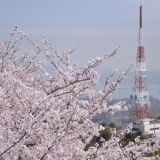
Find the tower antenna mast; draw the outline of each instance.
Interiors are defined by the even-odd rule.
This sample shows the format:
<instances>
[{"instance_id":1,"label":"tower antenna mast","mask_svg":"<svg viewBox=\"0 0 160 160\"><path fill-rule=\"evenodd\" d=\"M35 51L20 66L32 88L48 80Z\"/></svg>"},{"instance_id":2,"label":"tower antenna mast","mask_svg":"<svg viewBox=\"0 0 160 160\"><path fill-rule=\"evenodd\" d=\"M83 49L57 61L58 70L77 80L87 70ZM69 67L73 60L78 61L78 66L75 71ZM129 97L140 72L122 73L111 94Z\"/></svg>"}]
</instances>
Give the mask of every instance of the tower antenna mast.
<instances>
[{"instance_id":1,"label":"tower antenna mast","mask_svg":"<svg viewBox=\"0 0 160 160\"><path fill-rule=\"evenodd\" d=\"M133 121L136 119L152 118L152 112L150 103L148 90L147 83L146 73L147 73L145 60L145 56L143 42L143 36L142 19L142 5L140 5L139 12L139 38L137 50L136 64L135 77L135 81L134 88L135 94L134 99L132 95L131 95L133 103L132 104L131 111L130 115L129 122Z\"/></svg>"}]
</instances>

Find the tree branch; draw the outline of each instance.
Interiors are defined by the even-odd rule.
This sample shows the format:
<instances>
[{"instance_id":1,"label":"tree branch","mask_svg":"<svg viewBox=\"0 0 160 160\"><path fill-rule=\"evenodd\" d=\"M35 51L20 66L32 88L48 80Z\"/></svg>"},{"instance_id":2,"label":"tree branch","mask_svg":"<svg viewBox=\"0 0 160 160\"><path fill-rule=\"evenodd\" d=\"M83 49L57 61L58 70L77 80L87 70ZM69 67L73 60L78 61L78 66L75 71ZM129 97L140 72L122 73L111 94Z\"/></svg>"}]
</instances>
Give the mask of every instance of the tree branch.
<instances>
[{"instance_id":1,"label":"tree branch","mask_svg":"<svg viewBox=\"0 0 160 160\"><path fill-rule=\"evenodd\" d=\"M0 154L0 157L4 154L9 150L19 143L26 135L27 133L25 130L25 133L20 137L18 141L14 143L8 148Z\"/></svg>"},{"instance_id":2,"label":"tree branch","mask_svg":"<svg viewBox=\"0 0 160 160\"><path fill-rule=\"evenodd\" d=\"M90 80L90 78L85 78L87 79L81 79L83 80L76 81L65 86L58 88L54 90L49 93L46 94L49 95L61 89L63 89L70 86L71 85L75 84L76 83L82 82L83 81Z\"/></svg>"}]
</instances>

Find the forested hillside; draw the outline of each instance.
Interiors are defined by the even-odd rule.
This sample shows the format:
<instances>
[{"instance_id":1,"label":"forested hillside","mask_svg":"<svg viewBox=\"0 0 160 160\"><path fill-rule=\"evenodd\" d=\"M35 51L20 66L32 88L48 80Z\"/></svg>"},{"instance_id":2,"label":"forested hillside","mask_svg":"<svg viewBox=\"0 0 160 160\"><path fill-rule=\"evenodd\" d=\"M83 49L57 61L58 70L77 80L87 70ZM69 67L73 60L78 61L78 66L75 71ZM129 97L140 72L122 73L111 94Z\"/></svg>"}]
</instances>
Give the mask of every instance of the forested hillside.
<instances>
[{"instance_id":1,"label":"forested hillside","mask_svg":"<svg viewBox=\"0 0 160 160\"><path fill-rule=\"evenodd\" d=\"M124 122L127 122L128 120L129 114L130 116L130 110L126 111L123 111L115 113L113 116L108 116L107 113L103 113L98 115L92 118L94 119L91 119L95 122L101 123L102 122L106 122L108 124L112 122L113 122L120 125ZM151 106L153 111L153 115L155 119L157 117L160 116L160 100L156 99L152 97L150 97ZM112 102L109 102L109 105L111 105L120 101L126 101L126 105L127 105L131 104L131 100L128 98L125 98L121 99L114 99L110 101Z\"/></svg>"}]
</instances>

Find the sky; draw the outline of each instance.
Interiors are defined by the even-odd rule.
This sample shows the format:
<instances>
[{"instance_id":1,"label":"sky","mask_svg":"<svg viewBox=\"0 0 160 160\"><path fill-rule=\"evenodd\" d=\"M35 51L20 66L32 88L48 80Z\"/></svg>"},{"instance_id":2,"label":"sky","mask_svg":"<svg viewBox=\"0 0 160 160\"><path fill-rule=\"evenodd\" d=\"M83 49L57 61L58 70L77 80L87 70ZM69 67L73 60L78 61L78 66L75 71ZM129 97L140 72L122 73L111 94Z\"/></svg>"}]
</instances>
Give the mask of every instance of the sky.
<instances>
[{"instance_id":1,"label":"sky","mask_svg":"<svg viewBox=\"0 0 160 160\"><path fill-rule=\"evenodd\" d=\"M43 33L45 33L49 41L55 48L61 52L70 50L75 45L79 45L71 59L72 62L78 61L81 66L85 65L88 61L93 59L98 56L102 56L114 50L119 45L120 49L115 57L103 63L99 68L100 72L105 72L105 70L117 68L121 70L127 70L131 63L136 61L138 38L139 14L139 9L140 3L143 7L143 35L147 67L148 70L160 70L160 0L83 0L33 0L28 0L24 1L20 0L11 1L7 0L0 0L0 40L5 40L8 38L11 31L17 23L21 30L28 34L31 39L38 41Z\"/></svg>"}]
</instances>

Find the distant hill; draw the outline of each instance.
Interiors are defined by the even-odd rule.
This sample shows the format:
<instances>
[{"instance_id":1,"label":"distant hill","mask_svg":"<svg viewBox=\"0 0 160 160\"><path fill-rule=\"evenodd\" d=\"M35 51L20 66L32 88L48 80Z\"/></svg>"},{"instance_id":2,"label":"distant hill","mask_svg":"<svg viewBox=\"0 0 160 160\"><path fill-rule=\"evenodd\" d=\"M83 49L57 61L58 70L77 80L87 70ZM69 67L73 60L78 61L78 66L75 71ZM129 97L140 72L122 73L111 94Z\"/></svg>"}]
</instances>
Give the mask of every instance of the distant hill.
<instances>
[{"instance_id":1,"label":"distant hill","mask_svg":"<svg viewBox=\"0 0 160 160\"><path fill-rule=\"evenodd\" d=\"M112 117L107 115L107 113L103 113L98 115L94 117L93 117L92 121L94 122L98 122L98 123L102 122L106 122L108 124L112 122L113 122L120 125L123 123L121 122L128 122L128 118L130 114L130 112L128 111L123 111L115 113ZM160 116L160 100L156 99L152 97L150 97L151 107L152 105L153 116L155 117ZM122 99L115 99L111 100L110 105L111 105L120 101L126 101L126 105L131 104L131 100L128 98L124 98Z\"/></svg>"}]
</instances>

